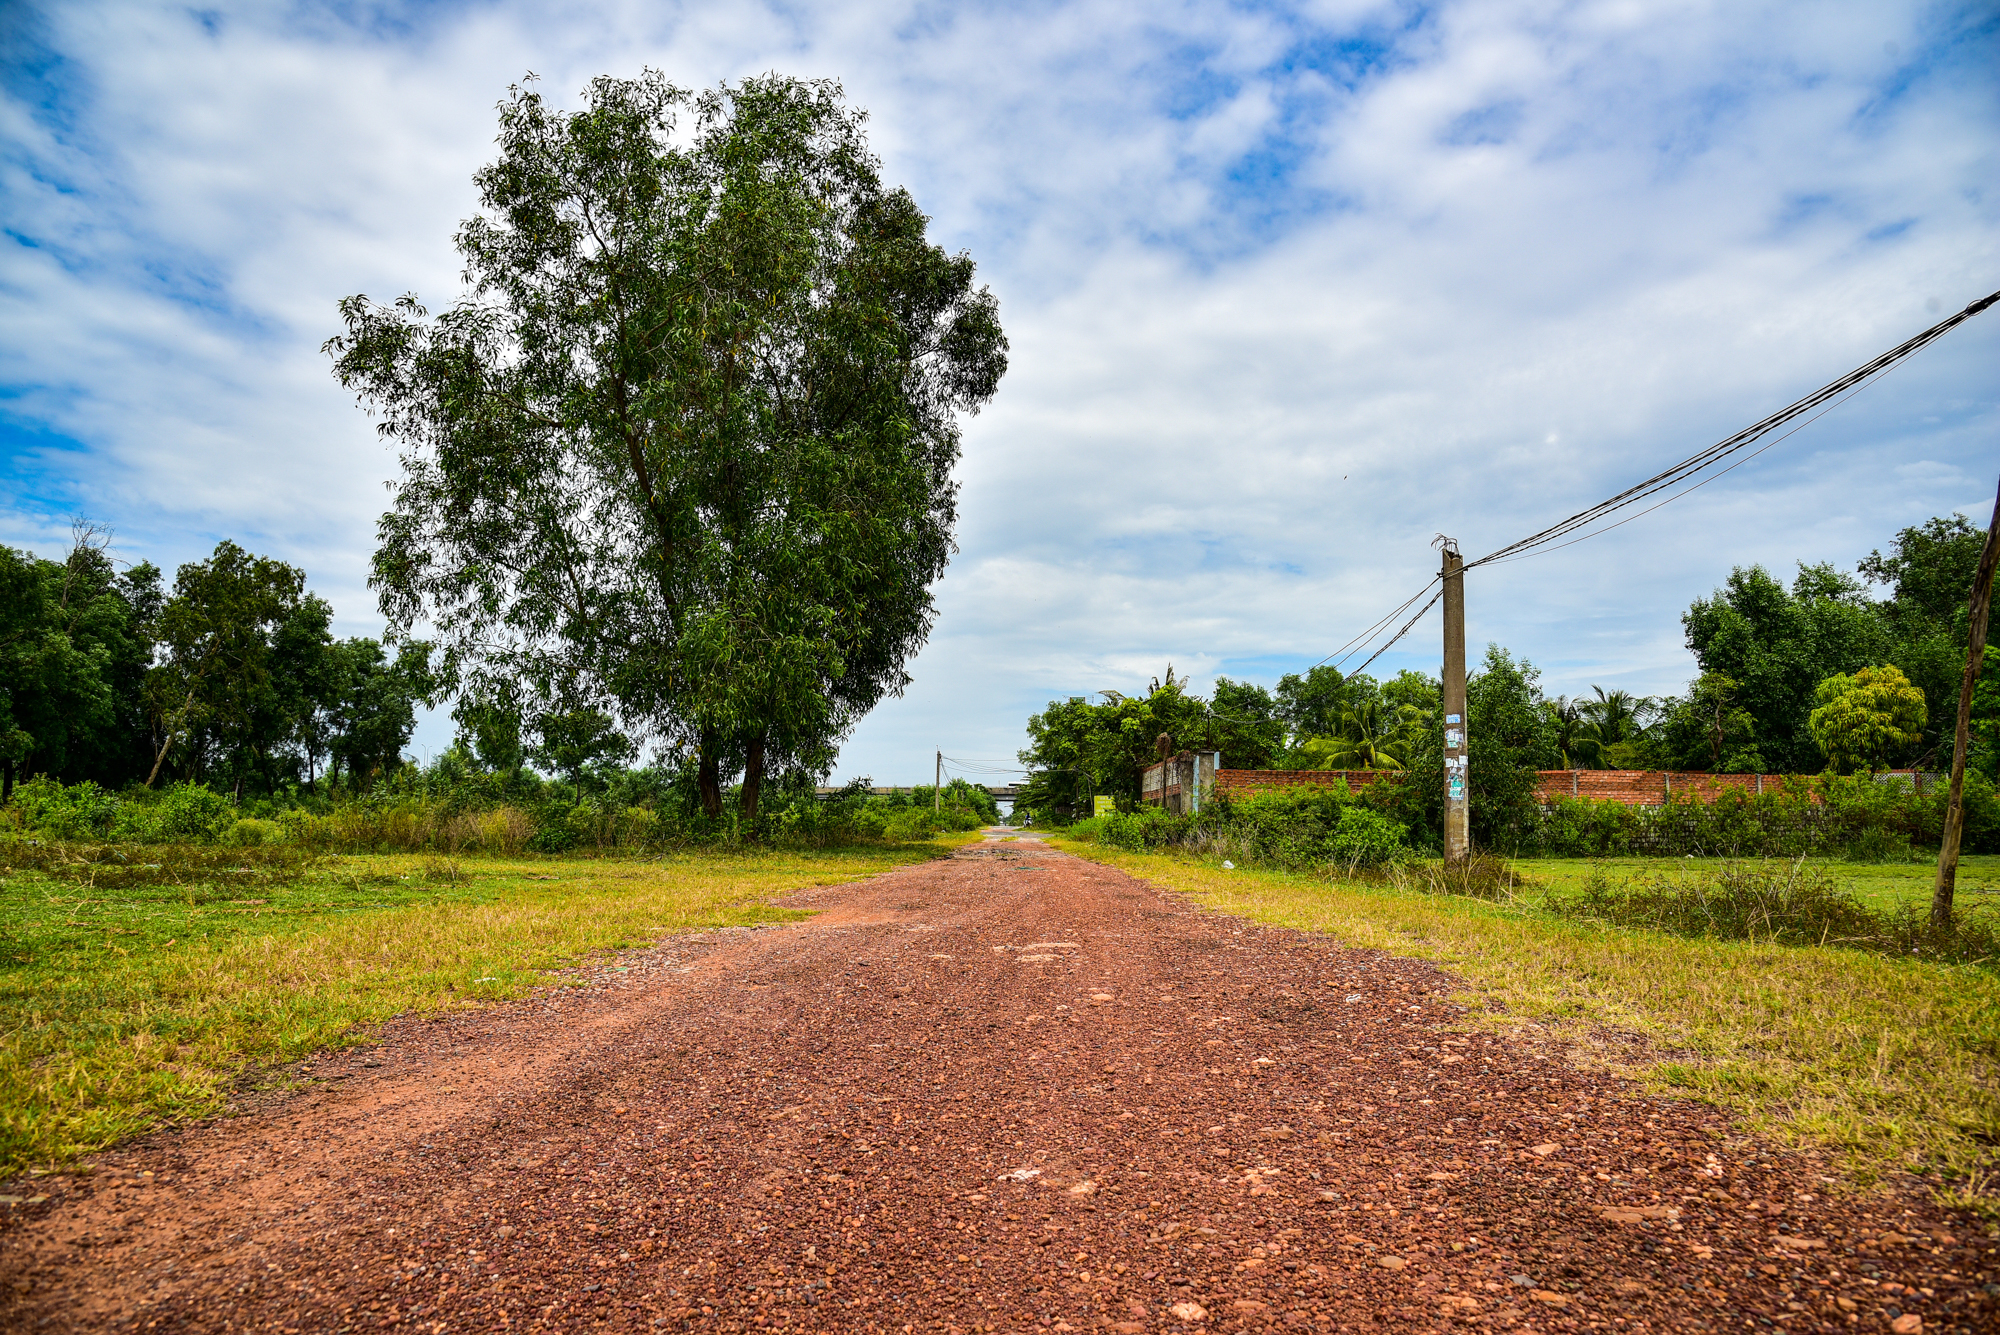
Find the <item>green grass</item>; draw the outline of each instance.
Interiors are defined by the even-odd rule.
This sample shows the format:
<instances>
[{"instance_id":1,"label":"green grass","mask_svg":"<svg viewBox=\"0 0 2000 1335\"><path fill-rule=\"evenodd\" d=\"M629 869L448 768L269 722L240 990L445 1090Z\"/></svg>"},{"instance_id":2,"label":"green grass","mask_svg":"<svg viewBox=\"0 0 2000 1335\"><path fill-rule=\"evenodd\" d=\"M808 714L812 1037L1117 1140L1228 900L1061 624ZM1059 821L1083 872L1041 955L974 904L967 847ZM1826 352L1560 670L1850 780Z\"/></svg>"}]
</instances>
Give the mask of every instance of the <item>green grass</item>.
<instances>
[{"instance_id":1,"label":"green grass","mask_svg":"<svg viewBox=\"0 0 2000 1335\"><path fill-rule=\"evenodd\" d=\"M2000 1213L2000 975L1989 969L1929 964L1854 950L1703 940L1553 917L1526 900L1497 903L1267 870L1223 870L1212 861L1056 841L1070 852L1129 871L1213 909L1439 963L1467 979L1476 1024L1535 1022L1569 1036L1583 1061L1603 1061L1648 1086L1732 1108L1769 1135L1837 1149L1857 1185L1895 1168L1929 1175L1943 1201ZM1835 875L1879 877L1863 889L1872 896L1907 894L1895 868L1835 864ZM1520 870L1552 887L1599 864L1551 860L1522 862ZM1636 1062L1606 1035L1640 1034L1652 1055ZM1655 870L1673 860L1629 860L1607 870ZM1980 873L1991 878L1996 859L1983 858Z\"/></svg>"},{"instance_id":2,"label":"green grass","mask_svg":"<svg viewBox=\"0 0 2000 1335\"><path fill-rule=\"evenodd\" d=\"M162 1123L216 1113L245 1073L365 1036L368 1025L408 1011L435 1011L520 995L576 959L686 931L803 916L767 905L768 897L811 886L842 883L940 854L929 845L799 853L682 853L655 860L340 857L300 866L248 870L176 864L170 850L116 849L110 862L42 871L0 867L0 1178L28 1167L54 1166ZM129 884L185 876L188 884ZM145 859L163 860L165 867L148 873Z\"/></svg>"},{"instance_id":3,"label":"green grass","mask_svg":"<svg viewBox=\"0 0 2000 1335\"><path fill-rule=\"evenodd\" d=\"M1894 864L1843 862L1814 860L1813 865L1830 874L1841 887L1874 909L1890 910L1909 902L1929 904L1936 871L1934 858L1923 862ZM1518 871L1550 891L1575 891L1599 870L1615 881L1676 870L1705 860L1637 857L1596 859L1538 858L1516 860ZM1956 884L1958 906L2000 905L2000 855L1975 855L1962 858Z\"/></svg>"}]
</instances>

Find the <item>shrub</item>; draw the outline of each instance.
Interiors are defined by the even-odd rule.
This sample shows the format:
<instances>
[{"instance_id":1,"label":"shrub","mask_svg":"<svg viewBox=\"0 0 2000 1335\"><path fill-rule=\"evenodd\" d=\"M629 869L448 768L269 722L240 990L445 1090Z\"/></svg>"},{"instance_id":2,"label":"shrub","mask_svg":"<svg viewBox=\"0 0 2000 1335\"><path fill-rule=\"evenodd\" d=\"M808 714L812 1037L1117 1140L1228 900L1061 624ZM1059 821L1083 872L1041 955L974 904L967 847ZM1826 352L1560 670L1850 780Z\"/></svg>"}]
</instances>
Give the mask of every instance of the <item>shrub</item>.
<instances>
[{"instance_id":1,"label":"shrub","mask_svg":"<svg viewBox=\"0 0 2000 1335\"><path fill-rule=\"evenodd\" d=\"M103 837L115 821L120 804L119 799L90 781L68 786L47 777L37 777L16 786L12 803L5 813L8 823L25 832L52 839L77 840Z\"/></svg>"},{"instance_id":2,"label":"shrub","mask_svg":"<svg viewBox=\"0 0 2000 1335\"><path fill-rule=\"evenodd\" d=\"M1460 865L1442 861L1408 862L1392 868L1392 880L1399 888L1412 889L1424 894L1455 895L1497 901L1512 900L1521 890L1535 885L1503 859L1483 854L1473 856Z\"/></svg>"},{"instance_id":3,"label":"shrub","mask_svg":"<svg viewBox=\"0 0 2000 1335\"><path fill-rule=\"evenodd\" d=\"M237 813L227 798L202 785L178 782L165 790L158 801L149 806L127 803L121 810L120 817L132 816L131 824L147 831L151 840L166 842L213 843L235 824Z\"/></svg>"},{"instance_id":4,"label":"shrub","mask_svg":"<svg viewBox=\"0 0 2000 1335\"><path fill-rule=\"evenodd\" d=\"M252 818L236 820L224 834L222 842L233 847L253 847L280 842L284 836L284 828L277 822Z\"/></svg>"},{"instance_id":5,"label":"shrub","mask_svg":"<svg viewBox=\"0 0 2000 1335\"><path fill-rule=\"evenodd\" d=\"M1408 855L1407 832L1403 826L1375 812L1359 806L1349 806L1342 811L1330 847L1333 861L1349 868L1374 867L1398 861Z\"/></svg>"},{"instance_id":6,"label":"shrub","mask_svg":"<svg viewBox=\"0 0 2000 1335\"><path fill-rule=\"evenodd\" d=\"M884 837L897 842L916 842L932 839L940 828L940 823L932 811L920 808L907 808L896 812L886 820L883 831Z\"/></svg>"}]
</instances>

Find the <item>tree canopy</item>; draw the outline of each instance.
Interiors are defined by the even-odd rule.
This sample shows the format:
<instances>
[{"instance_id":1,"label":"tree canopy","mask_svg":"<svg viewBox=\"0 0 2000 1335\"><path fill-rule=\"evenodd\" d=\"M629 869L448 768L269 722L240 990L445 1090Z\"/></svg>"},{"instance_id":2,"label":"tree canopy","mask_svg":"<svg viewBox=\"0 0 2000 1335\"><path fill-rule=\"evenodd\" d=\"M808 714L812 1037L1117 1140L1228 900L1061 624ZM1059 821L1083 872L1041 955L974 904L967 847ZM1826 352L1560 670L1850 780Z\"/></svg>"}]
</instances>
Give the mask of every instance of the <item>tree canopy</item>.
<instances>
[{"instance_id":1,"label":"tree canopy","mask_svg":"<svg viewBox=\"0 0 2000 1335\"><path fill-rule=\"evenodd\" d=\"M932 585L952 552L960 417L990 400L1007 365L995 299L973 283L974 264L927 241L927 220L905 190L887 188L837 85L770 76L693 95L649 71L638 79L595 79L575 113L550 108L530 86L501 103L499 159L475 176L485 210L457 233L470 291L435 318L412 296L384 306L357 295L341 304L347 331L326 344L337 374L403 449L393 509L381 520L373 581L396 634L434 625L451 679L481 698L517 688L546 712L598 708L697 764L704 809L719 815L723 774L741 767L748 816L767 768L823 773L854 720L907 683L904 667L933 624Z\"/></svg>"}]
</instances>

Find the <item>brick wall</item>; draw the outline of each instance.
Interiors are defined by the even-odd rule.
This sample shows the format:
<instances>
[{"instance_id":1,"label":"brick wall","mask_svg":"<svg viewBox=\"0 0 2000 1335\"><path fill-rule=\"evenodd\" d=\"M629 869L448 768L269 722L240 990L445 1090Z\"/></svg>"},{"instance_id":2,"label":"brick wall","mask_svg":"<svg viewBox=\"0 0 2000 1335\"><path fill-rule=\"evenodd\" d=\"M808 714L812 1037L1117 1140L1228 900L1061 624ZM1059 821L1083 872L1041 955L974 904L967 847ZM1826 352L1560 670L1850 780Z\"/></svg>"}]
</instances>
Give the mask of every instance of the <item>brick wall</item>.
<instances>
[{"instance_id":1,"label":"brick wall","mask_svg":"<svg viewBox=\"0 0 2000 1335\"><path fill-rule=\"evenodd\" d=\"M1216 793L1246 793L1262 789L1302 786L1331 787L1345 779L1350 789L1357 790L1377 781L1395 782L1402 776L1394 771L1276 770L1250 769L1223 769L1217 771L1214 785Z\"/></svg>"},{"instance_id":2,"label":"brick wall","mask_svg":"<svg viewBox=\"0 0 2000 1335\"><path fill-rule=\"evenodd\" d=\"M1670 798L1708 801L1724 791L1736 790L1751 795L1782 792L1788 784L1805 782L1801 776L1645 771L1556 770L1539 772L1538 795L1544 805L1558 797L1573 797L1638 806L1660 806ZM1403 777L1397 771L1267 770L1224 770L1216 771L1215 791L1242 794L1260 790L1303 786L1326 787L1344 780L1353 791L1377 782L1396 783ZM1921 784L1931 776L1899 771L1877 777L1908 779Z\"/></svg>"}]
</instances>

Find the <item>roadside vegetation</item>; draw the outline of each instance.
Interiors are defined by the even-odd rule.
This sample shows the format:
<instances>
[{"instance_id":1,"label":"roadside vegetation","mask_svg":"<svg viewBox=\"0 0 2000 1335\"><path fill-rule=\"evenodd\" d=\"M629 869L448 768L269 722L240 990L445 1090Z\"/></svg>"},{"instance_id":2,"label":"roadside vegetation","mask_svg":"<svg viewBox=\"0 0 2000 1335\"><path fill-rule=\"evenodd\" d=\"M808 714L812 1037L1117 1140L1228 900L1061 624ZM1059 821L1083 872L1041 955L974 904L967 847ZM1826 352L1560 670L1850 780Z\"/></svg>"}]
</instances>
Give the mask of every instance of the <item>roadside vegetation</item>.
<instances>
[{"instance_id":1,"label":"roadside vegetation","mask_svg":"<svg viewBox=\"0 0 2000 1335\"><path fill-rule=\"evenodd\" d=\"M804 916L769 904L771 897L812 886L841 883L938 855L934 844L791 851L698 848L659 858L318 854L299 846L79 845L16 840L0 844L0 1173L58 1164L158 1125L217 1113L242 1081L319 1049L364 1040L369 1026L400 1014L443 1010L513 997L560 979L551 972L590 956L687 932Z\"/></svg>"}]
</instances>

